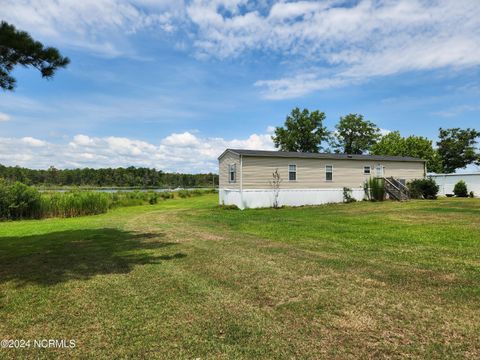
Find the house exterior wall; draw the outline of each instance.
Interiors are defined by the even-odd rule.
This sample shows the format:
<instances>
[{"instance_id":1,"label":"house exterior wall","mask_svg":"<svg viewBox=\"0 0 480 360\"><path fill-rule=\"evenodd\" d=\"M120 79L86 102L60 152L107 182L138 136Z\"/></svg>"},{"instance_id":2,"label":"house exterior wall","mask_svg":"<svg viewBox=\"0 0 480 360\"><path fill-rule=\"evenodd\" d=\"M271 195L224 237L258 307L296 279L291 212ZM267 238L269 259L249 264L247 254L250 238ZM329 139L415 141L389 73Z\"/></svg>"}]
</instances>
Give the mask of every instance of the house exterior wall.
<instances>
[{"instance_id":1,"label":"house exterior wall","mask_svg":"<svg viewBox=\"0 0 480 360\"><path fill-rule=\"evenodd\" d=\"M352 189L352 196L357 200L362 200L364 196L363 184L369 178L375 176L377 164L383 167L383 176L390 176L407 181L425 176L424 162L409 162L336 159L332 160L309 158L292 158L249 156L240 156L227 151L219 160L219 173L220 177L219 200L220 204L235 205L242 209L247 208L272 207L275 201L275 193L271 187L272 174L277 168L282 180L277 196L278 204L290 206L315 205L339 202L343 202L343 188L348 187ZM235 184L228 181L228 168L229 164L237 164L237 178ZM297 177L296 181L289 181L288 170L290 165L296 165ZM326 165L332 165L334 178L327 182L325 173ZM371 166L371 175L364 175L364 166Z\"/></svg>"},{"instance_id":2,"label":"house exterior wall","mask_svg":"<svg viewBox=\"0 0 480 360\"><path fill-rule=\"evenodd\" d=\"M480 173L475 173L471 174L432 174L428 176L433 179L439 186L439 194L444 196L448 194L453 194L453 190L456 183L462 180L466 183L468 192L473 191L475 197L480 197Z\"/></svg>"},{"instance_id":3,"label":"house exterior wall","mask_svg":"<svg viewBox=\"0 0 480 360\"><path fill-rule=\"evenodd\" d=\"M294 158L251 157L243 156L243 189L271 189L269 183L272 178L272 173L277 169L283 181L280 186L281 189L333 189L346 187L353 188L363 187L364 182L370 177L375 175L375 167L378 165L383 166L385 178L391 176L408 181L414 179L424 177L424 162L418 162L372 161L356 160L332 160L316 159ZM288 168L289 164L296 165L297 171L297 181L288 181ZM326 165L333 165L333 181L325 181L325 169ZM371 175L364 175L363 166L371 166Z\"/></svg>"},{"instance_id":4,"label":"house exterior wall","mask_svg":"<svg viewBox=\"0 0 480 360\"><path fill-rule=\"evenodd\" d=\"M240 156L228 151L223 154L223 155L219 160L219 189L240 189ZM236 182L229 182L229 165L236 164Z\"/></svg>"}]
</instances>

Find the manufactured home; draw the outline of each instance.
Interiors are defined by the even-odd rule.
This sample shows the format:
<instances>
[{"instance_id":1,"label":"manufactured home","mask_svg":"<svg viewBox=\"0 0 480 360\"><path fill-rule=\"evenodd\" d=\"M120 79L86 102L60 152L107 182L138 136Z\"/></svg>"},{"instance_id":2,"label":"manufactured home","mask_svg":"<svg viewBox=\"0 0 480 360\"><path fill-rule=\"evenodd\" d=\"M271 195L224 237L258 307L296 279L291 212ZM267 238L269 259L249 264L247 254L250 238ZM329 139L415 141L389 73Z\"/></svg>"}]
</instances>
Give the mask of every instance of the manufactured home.
<instances>
[{"instance_id":1,"label":"manufactured home","mask_svg":"<svg viewBox=\"0 0 480 360\"><path fill-rule=\"evenodd\" d=\"M242 209L247 208L272 207L276 200L279 206L286 205L291 206L316 205L343 201L343 187L352 189L352 196L357 200L361 200L365 197L363 185L370 177L380 177L394 181L399 187L411 180L426 177L425 160L410 157L336 154L330 153L310 153L227 149L219 156L219 203L226 205L235 205ZM279 186L275 187L273 177L275 170L280 176Z\"/></svg>"}]
</instances>

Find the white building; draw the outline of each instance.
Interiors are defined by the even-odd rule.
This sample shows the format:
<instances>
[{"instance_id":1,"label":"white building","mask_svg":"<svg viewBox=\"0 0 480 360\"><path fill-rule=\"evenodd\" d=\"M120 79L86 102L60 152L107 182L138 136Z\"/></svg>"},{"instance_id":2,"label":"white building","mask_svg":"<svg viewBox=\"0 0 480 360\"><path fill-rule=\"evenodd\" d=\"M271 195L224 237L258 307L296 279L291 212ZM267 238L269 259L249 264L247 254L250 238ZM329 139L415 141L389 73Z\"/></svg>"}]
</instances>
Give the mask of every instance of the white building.
<instances>
[{"instance_id":1,"label":"white building","mask_svg":"<svg viewBox=\"0 0 480 360\"><path fill-rule=\"evenodd\" d=\"M453 194L453 191L455 184L462 180L466 183L468 192L473 191L476 198L480 196L480 172L475 173L471 173L445 174L429 174L428 177L432 178L440 187L439 191L439 195Z\"/></svg>"}]
</instances>

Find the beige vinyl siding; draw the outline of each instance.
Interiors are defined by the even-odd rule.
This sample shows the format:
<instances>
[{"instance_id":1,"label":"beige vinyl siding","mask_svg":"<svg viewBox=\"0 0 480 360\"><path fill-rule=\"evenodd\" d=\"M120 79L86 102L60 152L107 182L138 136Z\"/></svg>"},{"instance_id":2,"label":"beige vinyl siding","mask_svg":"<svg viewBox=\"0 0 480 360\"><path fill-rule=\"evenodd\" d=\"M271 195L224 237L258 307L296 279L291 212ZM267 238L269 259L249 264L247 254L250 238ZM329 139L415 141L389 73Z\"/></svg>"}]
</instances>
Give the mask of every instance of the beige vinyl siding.
<instances>
[{"instance_id":1,"label":"beige vinyl siding","mask_svg":"<svg viewBox=\"0 0 480 360\"><path fill-rule=\"evenodd\" d=\"M270 182L272 178L272 174L277 168L281 177L282 181L280 188L287 189L311 189L353 187L362 187L365 180L371 176L375 176L376 172L375 167L379 164L384 167L384 176L388 177L392 176L399 179L409 180L424 177L424 162L418 162L372 161L358 160L334 160L291 158L257 157L243 156L243 189L263 189L270 188ZM296 165L296 181L288 181L288 165ZM325 170L327 164L333 166L333 181L326 181ZM364 166L371 166L371 175L364 175Z\"/></svg>"},{"instance_id":2,"label":"beige vinyl siding","mask_svg":"<svg viewBox=\"0 0 480 360\"><path fill-rule=\"evenodd\" d=\"M223 189L240 189L240 176L241 172L240 165L240 159L239 155L237 155L229 151L228 151L219 159L219 187ZM232 183L229 180L229 165L233 165L231 164L236 164L236 181Z\"/></svg>"}]
</instances>

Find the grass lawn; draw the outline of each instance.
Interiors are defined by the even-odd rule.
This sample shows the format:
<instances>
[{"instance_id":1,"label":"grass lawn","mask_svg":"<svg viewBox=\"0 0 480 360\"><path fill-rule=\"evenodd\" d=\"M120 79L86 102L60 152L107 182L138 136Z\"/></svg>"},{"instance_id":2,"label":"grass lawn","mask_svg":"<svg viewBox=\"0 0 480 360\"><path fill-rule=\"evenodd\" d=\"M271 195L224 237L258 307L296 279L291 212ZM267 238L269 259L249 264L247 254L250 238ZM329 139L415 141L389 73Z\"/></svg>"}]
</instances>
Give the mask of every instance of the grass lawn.
<instances>
[{"instance_id":1,"label":"grass lawn","mask_svg":"<svg viewBox=\"0 0 480 360\"><path fill-rule=\"evenodd\" d=\"M75 339L75 349L0 349L0 358L36 357L43 358L169 358L194 359L269 358L273 359L366 358L480 358L480 199L443 199L431 201L338 204L316 207L236 211L217 208L215 194L182 200L169 200L157 205L117 209L105 215L78 218L0 223L0 339Z\"/></svg>"}]
</instances>

